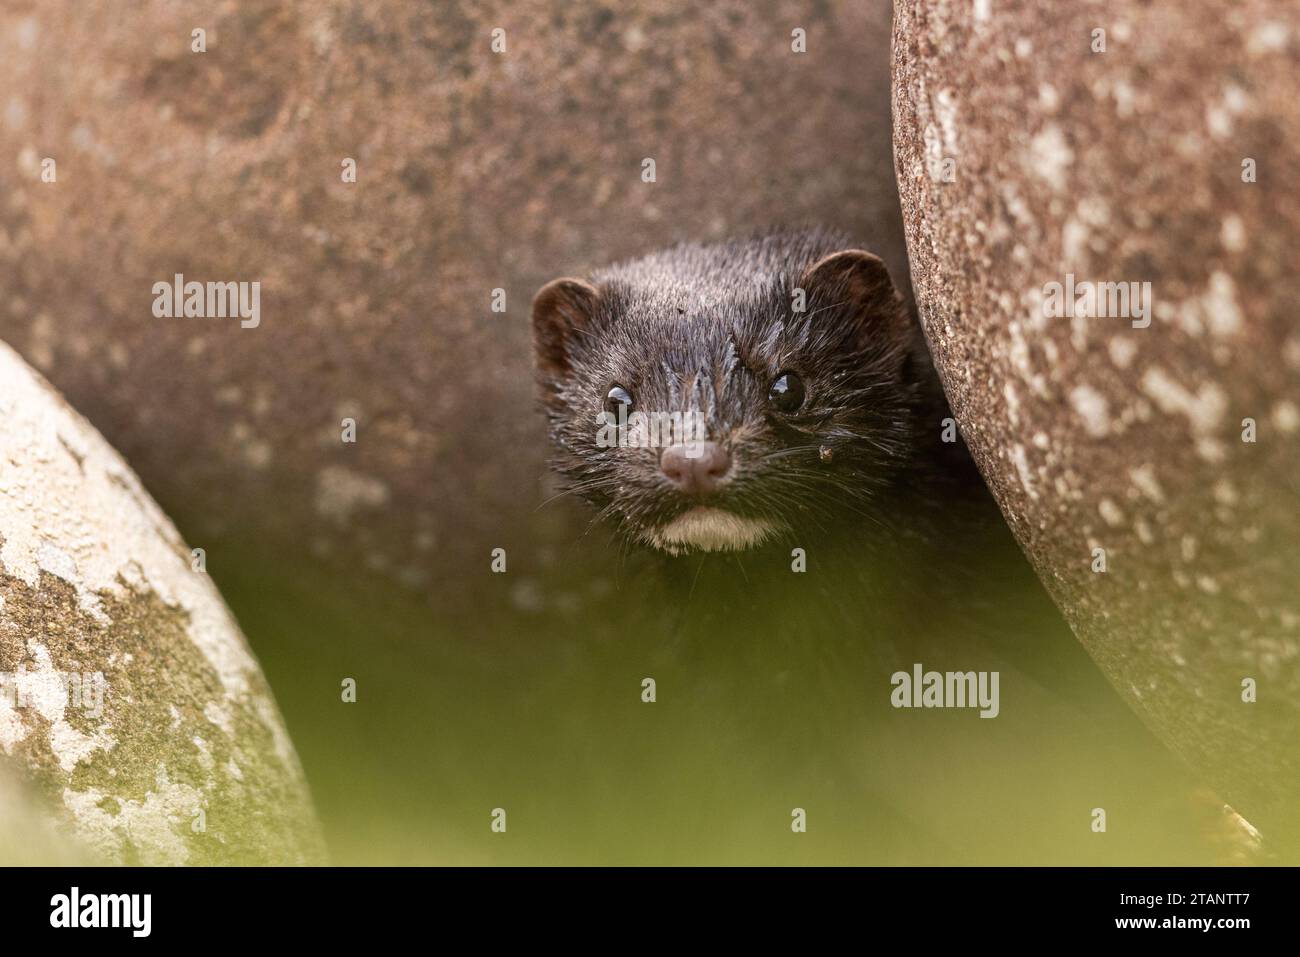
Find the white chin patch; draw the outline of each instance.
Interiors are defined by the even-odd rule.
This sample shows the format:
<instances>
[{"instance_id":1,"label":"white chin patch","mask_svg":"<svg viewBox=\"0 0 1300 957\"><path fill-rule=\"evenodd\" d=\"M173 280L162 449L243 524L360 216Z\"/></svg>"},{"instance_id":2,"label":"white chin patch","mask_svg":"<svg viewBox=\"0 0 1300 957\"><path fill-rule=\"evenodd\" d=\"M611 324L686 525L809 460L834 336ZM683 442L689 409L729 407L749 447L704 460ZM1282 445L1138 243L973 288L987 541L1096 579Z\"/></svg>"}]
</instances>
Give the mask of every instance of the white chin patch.
<instances>
[{"instance_id":1,"label":"white chin patch","mask_svg":"<svg viewBox=\"0 0 1300 957\"><path fill-rule=\"evenodd\" d=\"M717 508L697 507L686 512L664 525L643 531L640 536L644 542L676 556L690 550L707 551L742 550L756 546L777 532L779 526L767 520L743 517Z\"/></svg>"}]
</instances>

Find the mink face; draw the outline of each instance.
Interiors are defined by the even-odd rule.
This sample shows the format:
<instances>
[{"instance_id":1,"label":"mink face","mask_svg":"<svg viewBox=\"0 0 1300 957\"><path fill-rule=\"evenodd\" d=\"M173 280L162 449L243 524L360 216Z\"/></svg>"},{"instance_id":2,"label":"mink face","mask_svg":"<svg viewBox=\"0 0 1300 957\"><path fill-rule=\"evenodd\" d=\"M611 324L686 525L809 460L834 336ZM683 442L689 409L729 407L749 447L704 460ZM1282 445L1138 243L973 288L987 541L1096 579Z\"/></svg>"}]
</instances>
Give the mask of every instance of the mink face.
<instances>
[{"instance_id":1,"label":"mink face","mask_svg":"<svg viewBox=\"0 0 1300 957\"><path fill-rule=\"evenodd\" d=\"M534 300L533 323L539 385L554 447L553 465L566 489L588 500L626 536L672 553L750 548L785 532L805 533L885 520L891 491L905 482L917 459L919 434L935 430L933 373L917 328L880 260L833 233L814 230L712 245L683 245L602 270L589 281L562 278L545 285Z\"/></svg>"}]
</instances>

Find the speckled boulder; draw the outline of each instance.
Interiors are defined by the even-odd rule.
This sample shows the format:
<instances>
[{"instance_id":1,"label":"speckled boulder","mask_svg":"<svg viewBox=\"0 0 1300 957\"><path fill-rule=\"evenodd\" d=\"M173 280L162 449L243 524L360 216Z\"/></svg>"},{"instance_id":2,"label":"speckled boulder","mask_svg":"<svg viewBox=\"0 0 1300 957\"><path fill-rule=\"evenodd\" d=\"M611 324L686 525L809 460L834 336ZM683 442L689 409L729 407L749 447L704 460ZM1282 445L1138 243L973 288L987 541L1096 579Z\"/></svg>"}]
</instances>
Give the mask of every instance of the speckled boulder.
<instances>
[{"instance_id":1,"label":"speckled boulder","mask_svg":"<svg viewBox=\"0 0 1300 957\"><path fill-rule=\"evenodd\" d=\"M1192 4L1176 0L1101 4L901 1L894 31L895 150L914 288L928 337L960 425L1017 536L1086 647L1149 725L1274 842L1295 852L1300 806L1300 333L1295 322L1300 300L1300 194L1292 182L1300 161L1300 110L1293 95L1300 54L1300 14L1275 3ZM1137 283L1126 306L1119 287L1092 286L1100 305L1089 309L1089 283Z\"/></svg>"},{"instance_id":2,"label":"speckled boulder","mask_svg":"<svg viewBox=\"0 0 1300 957\"><path fill-rule=\"evenodd\" d=\"M902 233L890 160L887 1L825 5L784 0L615 4L597 0L414 4L401 0L242 0L235 2L36 0L0 12L0 332L118 447L190 538L304 568L314 562L403 583L445 606L465 590L438 588L439 578L486 566L491 548L507 546L519 570L570 531L535 506L545 497L545 436L533 408L528 308L543 282L683 239L717 238L777 221L821 221L851 229L905 275ZM188 280L261 282L261 321L155 318L152 285L180 273ZM356 443L340 441L344 418L356 421ZM194 29L205 29L203 52L192 52ZM54 159L55 182L43 181L44 159ZM654 182L643 181L644 159L655 160Z\"/></svg>"},{"instance_id":3,"label":"speckled boulder","mask_svg":"<svg viewBox=\"0 0 1300 957\"><path fill-rule=\"evenodd\" d=\"M90 860L143 864L294 863L318 860L321 850L314 816L295 754L268 689L239 629L195 556L117 453L12 351L0 343L0 784L0 817L11 823L39 815ZM32 830L0 830L0 862L29 859Z\"/></svg>"}]
</instances>

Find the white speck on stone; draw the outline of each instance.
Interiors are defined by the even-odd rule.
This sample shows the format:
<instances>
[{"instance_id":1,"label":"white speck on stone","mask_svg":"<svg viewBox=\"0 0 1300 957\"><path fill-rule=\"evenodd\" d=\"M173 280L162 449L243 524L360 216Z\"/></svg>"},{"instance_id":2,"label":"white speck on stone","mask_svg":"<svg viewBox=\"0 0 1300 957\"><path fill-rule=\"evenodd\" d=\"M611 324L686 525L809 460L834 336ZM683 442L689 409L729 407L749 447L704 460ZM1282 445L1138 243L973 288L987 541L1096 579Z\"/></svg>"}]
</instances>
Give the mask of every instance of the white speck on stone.
<instances>
[{"instance_id":1,"label":"white speck on stone","mask_svg":"<svg viewBox=\"0 0 1300 957\"><path fill-rule=\"evenodd\" d=\"M1138 518L1134 524L1134 528L1139 540L1145 545L1150 545L1154 543L1155 539L1154 533L1149 524L1145 519Z\"/></svg>"},{"instance_id":2,"label":"white speck on stone","mask_svg":"<svg viewBox=\"0 0 1300 957\"><path fill-rule=\"evenodd\" d=\"M926 123L923 131L924 155L928 176L939 183L945 179L947 163L959 156L958 127L958 95L952 88L944 88L934 95L929 105L934 121Z\"/></svg>"},{"instance_id":3,"label":"white speck on stone","mask_svg":"<svg viewBox=\"0 0 1300 957\"><path fill-rule=\"evenodd\" d=\"M1137 344L1131 338L1115 336L1108 341L1107 347L1112 363L1118 368L1123 369L1128 368L1137 352Z\"/></svg>"},{"instance_id":4,"label":"white speck on stone","mask_svg":"<svg viewBox=\"0 0 1300 957\"><path fill-rule=\"evenodd\" d=\"M1031 379L1034 373L1029 347L1020 323L1014 320L1009 323L1008 330L1010 340L1008 344L1008 358L1011 364L1022 380L1027 381Z\"/></svg>"},{"instance_id":5,"label":"white speck on stone","mask_svg":"<svg viewBox=\"0 0 1300 957\"><path fill-rule=\"evenodd\" d=\"M1197 455L1206 461L1213 463L1220 463L1226 459L1226 449L1223 443L1219 440L1207 437L1196 439L1195 448Z\"/></svg>"},{"instance_id":6,"label":"white speck on stone","mask_svg":"<svg viewBox=\"0 0 1300 957\"><path fill-rule=\"evenodd\" d=\"M1072 406L1081 419L1088 434L1094 437L1102 437L1110 433L1110 421L1107 401L1103 395L1087 385L1080 385L1071 390L1069 397Z\"/></svg>"},{"instance_id":7,"label":"white speck on stone","mask_svg":"<svg viewBox=\"0 0 1300 957\"><path fill-rule=\"evenodd\" d=\"M1232 118L1228 110L1218 103L1207 104L1205 117L1208 130L1213 138L1220 139L1229 137L1232 132Z\"/></svg>"},{"instance_id":8,"label":"white speck on stone","mask_svg":"<svg viewBox=\"0 0 1300 957\"><path fill-rule=\"evenodd\" d=\"M1033 230L1037 224L1036 217L1026 201L1019 191L1015 182L1009 179L999 184L1000 195L1005 208L1011 215L1017 225L1028 231Z\"/></svg>"},{"instance_id":9,"label":"white speck on stone","mask_svg":"<svg viewBox=\"0 0 1300 957\"><path fill-rule=\"evenodd\" d=\"M17 168L25 176L36 177L40 172L40 158L34 148L29 145L21 149L16 159Z\"/></svg>"},{"instance_id":10,"label":"white speck on stone","mask_svg":"<svg viewBox=\"0 0 1300 957\"><path fill-rule=\"evenodd\" d=\"M1065 175L1074 159L1074 154L1059 126L1054 123L1049 123L1030 142L1025 164L1030 172L1046 182L1059 191L1065 187Z\"/></svg>"},{"instance_id":11,"label":"white speck on stone","mask_svg":"<svg viewBox=\"0 0 1300 957\"><path fill-rule=\"evenodd\" d=\"M346 523L357 510L382 507L389 500L389 489L385 483L342 466L328 466L318 473L315 503L318 514L340 524Z\"/></svg>"},{"instance_id":12,"label":"white speck on stone","mask_svg":"<svg viewBox=\"0 0 1300 957\"><path fill-rule=\"evenodd\" d=\"M1235 214L1229 214L1222 220L1220 235L1220 240L1225 249L1230 252L1242 252L1246 246L1246 235L1244 223L1241 217Z\"/></svg>"},{"instance_id":13,"label":"white speck on stone","mask_svg":"<svg viewBox=\"0 0 1300 957\"><path fill-rule=\"evenodd\" d=\"M28 115L27 103L21 98L14 94L7 102L4 114L6 128L16 132L26 126Z\"/></svg>"},{"instance_id":14,"label":"white speck on stone","mask_svg":"<svg viewBox=\"0 0 1300 957\"><path fill-rule=\"evenodd\" d=\"M245 449L245 457L249 464L256 469L264 469L271 463L273 455L271 445L267 441L258 439L249 443Z\"/></svg>"},{"instance_id":15,"label":"white speck on stone","mask_svg":"<svg viewBox=\"0 0 1300 957\"><path fill-rule=\"evenodd\" d=\"M1098 512L1106 523L1111 526L1117 526L1123 523L1124 519L1124 513L1115 502L1108 498L1102 498L1098 504Z\"/></svg>"},{"instance_id":16,"label":"white speck on stone","mask_svg":"<svg viewBox=\"0 0 1300 957\"><path fill-rule=\"evenodd\" d=\"M1216 502L1229 507L1236 505L1239 499L1235 488L1231 482L1225 478L1221 478L1216 481L1211 489Z\"/></svg>"},{"instance_id":17,"label":"white speck on stone","mask_svg":"<svg viewBox=\"0 0 1300 957\"><path fill-rule=\"evenodd\" d=\"M1156 476L1155 468L1151 463L1129 469L1129 476L1135 487L1145 496L1156 503L1164 502L1164 494Z\"/></svg>"},{"instance_id":18,"label":"white speck on stone","mask_svg":"<svg viewBox=\"0 0 1300 957\"><path fill-rule=\"evenodd\" d=\"M1088 243L1090 231L1087 225L1076 218L1072 217L1067 219L1062 228L1062 256L1068 270L1082 269L1086 265L1088 252Z\"/></svg>"},{"instance_id":19,"label":"white speck on stone","mask_svg":"<svg viewBox=\"0 0 1300 957\"><path fill-rule=\"evenodd\" d=\"M1206 292L1200 298L1199 303L1206 325L1213 336L1228 337L1237 334L1243 326L1242 313L1236 297L1235 285L1230 275L1220 270L1212 273Z\"/></svg>"},{"instance_id":20,"label":"white speck on stone","mask_svg":"<svg viewBox=\"0 0 1300 957\"><path fill-rule=\"evenodd\" d=\"M214 702L208 702L203 709L203 714L208 721L230 736L234 736L234 724L233 717L229 709Z\"/></svg>"},{"instance_id":21,"label":"white speck on stone","mask_svg":"<svg viewBox=\"0 0 1300 957\"><path fill-rule=\"evenodd\" d=\"M240 448L246 461L253 467L257 469L264 469L269 465L272 459L272 450L270 444L265 440L257 437L249 423L238 421L232 427L230 436L231 442Z\"/></svg>"},{"instance_id":22,"label":"white speck on stone","mask_svg":"<svg viewBox=\"0 0 1300 957\"><path fill-rule=\"evenodd\" d=\"M1211 432L1219 426L1228 407L1228 400L1222 389L1212 383L1205 383L1195 395L1158 367L1149 367L1141 380L1141 388L1165 414L1180 414L1186 416L1194 433L1203 435Z\"/></svg>"},{"instance_id":23,"label":"white speck on stone","mask_svg":"<svg viewBox=\"0 0 1300 957\"><path fill-rule=\"evenodd\" d=\"M1080 220L1092 227L1104 227L1110 223L1110 212L1109 205L1105 199L1098 195L1090 195L1082 198L1077 205L1077 213Z\"/></svg>"},{"instance_id":24,"label":"white speck on stone","mask_svg":"<svg viewBox=\"0 0 1300 957\"><path fill-rule=\"evenodd\" d=\"M1034 487L1033 477L1029 466L1026 451L1022 445L1016 444L1011 447L1011 458L1015 467L1023 489L1031 499L1038 499L1038 494Z\"/></svg>"},{"instance_id":25,"label":"white speck on stone","mask_svg":"<svg viewBox=\"0 0 1300 957\"><path fill-rule=\"evenodd\" d=\"M1272 411L1272 418L1274 426L1281 432L1290 433L1295 431L1300 425L1300 412L1295 403L1288 400L1282 400L1275 405Z\"/></svg>"},{"instance_id":26,"label":"white speck on stone","mask_svg":"<svg viewBox=\"0 0 1300 957\"><path fill-rule=\"evenodd\" d=\"M39 34L39 26L37 20L33 17L26 17L18 23L15 33L19 47L24 50L32 50L36 44Z\"/></svg>"},{"instance_id":27,"label":"white speck on stone","mask_svg":"<svg viewBox=\"0 0 1300 957\"><path fill-rule=\"evenodd\" d=\"M1041 347L1049 368L1055 368L1060 360L1060 351L1055 342L1050 339L1046 339L1041 343Z\"/></svg>"},{"instance_id":28,"label":"white speck on stone","mask_svg":"<svg viewBox=\"0 0 1300 957\"><path fill-rule=\"evenodd\" d=\"M94 137L89 127L85 123L80 123L75 126L71 132L70 139L73 145L81 152L88 152L94 147Z\"/></svg>"},{"instance_id":29,"label":"white speck on stone","mask_svg":"<svg viewBox=\"0 0 1300 957\"><path fill-rule=\"evenodd\" d=\"M195 746L199 753L199 762L201 767L206 771L210 772L215 767L215 762L208 744L206 740L197 735L192 738L192 742Z\"/></svg>"},{"instance_id":30,"label":"white speck on stone","mask_svg":"<svg viewBox=\"0 0 1300 957\"><path fill-rule=\"evenodd\" d=\"M1019 414L1020 406L1020 401L1017 393L1012 383L1009 381L1004 384L1003 393L1009 421L1014 426L1018 425L1020 420Z\"/></svg>"},{"instance_id":31,"label":"white speck on stone","mask_svg":"<svg viewBox=\"0 0 1300 957\"><path fill-rule=\"evenodd\" d=\"M238 385L230 384L219 387L214 394L214 399L218 404L230 406L238 405L241 401L243 397L242 389Z\"/></svg>"},{"instance_id":32,"label":"white speck on stone","mask_svg":"<svg viewBox=\"0 0 1300 957\"><path fill-rule=\"evenodd\" d=\"M647 45L648 39L642 29L637 25L633 24L624 33L622 38L624 46L628 51L634 53L638 52Z\"/></svg>"},{"instance_id":33,"label":"white speck on stone","mask_svg":"<svg viewBox=\"0 0 1300 957\"><path fill-rule=\"evenodd\" d=\"M1126 118L1133 116L1136 111L1137 95L1133 87L1124 80L1120 79L1113 84L1111 92L1116 105L1116 112L1119 117Z\"/></svg>"},{"instance_id":34,"label":"white speck on stone","mask_svg":"<svg viewBox=\"0 0 1300 957\"><path fill-rule=\"evenodd\" d=\"M933 182L943 182L945 159L941 134L936 124L929 123L925 125L922 137L924 145L924 156L927 174Z\"/></svg>"},{"instance_id":35,"label":"white speck on stone","mask_svg":"<svg viewBox=\"0 0 1300 957\"><path fill-rule=\"evenodd\" d=\"M1246 47L1249 54L1256 56L1271 53L1280 52L1286 49L1289 38L1289 32L1286 24L1278 21L1267 21L1257 25L1248 38Z\"/></svg>"},{"instance_id":36,"label":"white speck on stone","mask_svg":"<svg viewBox=\"0 0 1300 957\"><path fill-rule=\"evenodd\" d=\"M280 721L271 702L265 698L257 698L255 704L259 716L271 732L274 751L286 767L295 767L297 759L286 730Z\"/></svg>"}]
</instances>

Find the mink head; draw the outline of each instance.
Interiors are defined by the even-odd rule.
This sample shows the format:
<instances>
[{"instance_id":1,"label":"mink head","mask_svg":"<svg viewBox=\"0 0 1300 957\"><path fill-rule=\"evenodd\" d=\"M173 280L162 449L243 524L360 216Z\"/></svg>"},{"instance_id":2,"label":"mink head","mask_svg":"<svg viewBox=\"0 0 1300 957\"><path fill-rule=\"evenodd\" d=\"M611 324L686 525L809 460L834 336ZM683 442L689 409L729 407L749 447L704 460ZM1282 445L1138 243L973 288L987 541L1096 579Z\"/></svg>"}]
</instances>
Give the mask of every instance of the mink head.
<instances>
[{"instance_id":1,"label":"mink head","mask_svg":"<svg viewBox=\"0 0 1300 957\"><path fill-rule=\"evenodd\" d=\"M917 328L881 260L829 232L812 232L766 234L755 239L708 246L684 245L606 269L587 280L557 279L544 286L534 299L532 318L538 383L554 446L553 465L565 489L586 499L628 536L669 553L745 549L787 532L804 534L882 518L889 490L905 480L914 458L918 430L932 428L922 412L931 370Z\"/></svg>"}]
</instances>

